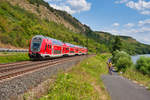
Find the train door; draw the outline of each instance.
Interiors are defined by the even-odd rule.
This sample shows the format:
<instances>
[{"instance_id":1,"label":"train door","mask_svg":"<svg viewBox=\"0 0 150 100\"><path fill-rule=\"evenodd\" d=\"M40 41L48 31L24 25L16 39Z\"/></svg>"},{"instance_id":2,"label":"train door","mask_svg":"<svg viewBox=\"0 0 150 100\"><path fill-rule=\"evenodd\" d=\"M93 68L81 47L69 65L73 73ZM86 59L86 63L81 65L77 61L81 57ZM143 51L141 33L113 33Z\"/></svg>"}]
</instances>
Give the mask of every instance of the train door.
<instances>
[{"instance_id":1,"label":"train door","mask_svg":"<svg viewBox=\"0 0 150 100\"><path fill-rule=\"evenodd\" d=\"M66 48L66 52L69 56L69 47Z\"/></svg>"},{"instance_id":2,"label":"train door","mask_svg":"<svg viewBox=\"0 0 150 100\"><path fill-rule=\"evenodd\" d=\"M51 56L52 52L52 44L48 44L47 48L48 46L48 54L50 54Z\"/></svg>"},{"instance_id":3,"label":"train door","mask_svg":"<svg viewBox=\"0 0 150 100\"><path fill-rule=\"evenodd\" d=\"M66 47L64 46L62 46L62 54L65 54L65 51Z\"/></svg>"},{"instance_id":4,"label":"train door","mask_svg":"<svg viewBox=\"0 0 150 100\"><path fill-rule=\"evenodd\" d=\"M45 47L45 54L48 54L48 44L46 42Z\"/></svg>"}]
</instances>

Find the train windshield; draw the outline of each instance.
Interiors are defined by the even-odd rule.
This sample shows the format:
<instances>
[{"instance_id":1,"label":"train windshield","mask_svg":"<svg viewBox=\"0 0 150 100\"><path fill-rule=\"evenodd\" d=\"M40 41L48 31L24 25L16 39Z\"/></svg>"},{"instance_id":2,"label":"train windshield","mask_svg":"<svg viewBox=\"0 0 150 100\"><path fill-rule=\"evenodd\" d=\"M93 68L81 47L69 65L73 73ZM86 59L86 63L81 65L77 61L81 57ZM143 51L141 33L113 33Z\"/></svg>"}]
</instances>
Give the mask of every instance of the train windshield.
<instances>
[{"instance_id":1,"label":"train windshield","mask_svg":"<svg viewBox=\"0 0 150 100\"><path fill-rule=\"evenodd\" d=\"M42 39L40 38L35 38L32 40L31 49L33 52L37 52L40 51L41 43Z\"/></svg>"}]
</instances>

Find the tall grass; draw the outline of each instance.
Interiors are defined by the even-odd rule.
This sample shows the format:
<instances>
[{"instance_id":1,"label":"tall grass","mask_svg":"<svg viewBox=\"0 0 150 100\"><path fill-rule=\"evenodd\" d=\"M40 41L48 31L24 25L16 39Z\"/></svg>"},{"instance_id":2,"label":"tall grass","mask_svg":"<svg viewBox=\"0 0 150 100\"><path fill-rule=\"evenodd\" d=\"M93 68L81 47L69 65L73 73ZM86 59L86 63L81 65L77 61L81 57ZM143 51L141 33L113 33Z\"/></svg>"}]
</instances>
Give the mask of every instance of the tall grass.
<instances>
[{"instance_id":1,"label":"tall grass","mask_svg":"<svg viewBox=\"0 0 150 100\"><path fill-rule=\"evenodd\" d=\"M132 80L134 80L141 84L142 84L147 87L148 87L149 90L150 88L150 77L148 75L144 75L140 72L136 70L134 66L130 68L127 68L126 72L122 75Z\"/></svg>"}]
</instances>

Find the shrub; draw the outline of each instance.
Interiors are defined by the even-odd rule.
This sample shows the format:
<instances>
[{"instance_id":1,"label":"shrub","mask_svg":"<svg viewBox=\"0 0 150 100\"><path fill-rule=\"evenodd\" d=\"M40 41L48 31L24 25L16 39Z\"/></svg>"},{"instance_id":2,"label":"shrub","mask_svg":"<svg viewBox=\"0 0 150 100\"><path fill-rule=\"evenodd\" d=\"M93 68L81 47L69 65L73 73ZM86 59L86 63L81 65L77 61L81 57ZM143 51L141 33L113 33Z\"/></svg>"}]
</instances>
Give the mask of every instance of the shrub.
<instances>
[{"instance_id":1,"label":"shrub","mask_svg":"<svg viewBox=\"0 0 150 100\"><path fill-rule=\"evenodd\" d=\"M141 56L140 59L137 60L136 65L136 69L144 74L144 75L147 74L150 76L150 58L149 57Z\"/></svg>"},{"instance_id":2,"label":"shrub","mask_svg":"<svg viewBox=\"0 0 150 100\"><path fill-rule=\"evenodd\" d=\"M132 66L133 63L131 59L130 55L123 51L115 51L114 53L113 51L113 56L112 60L115 65L118 69L118 71L122 71L121 70L124 72L127 70L125 69L131 66Z\"/></svg>"}]
</instances>

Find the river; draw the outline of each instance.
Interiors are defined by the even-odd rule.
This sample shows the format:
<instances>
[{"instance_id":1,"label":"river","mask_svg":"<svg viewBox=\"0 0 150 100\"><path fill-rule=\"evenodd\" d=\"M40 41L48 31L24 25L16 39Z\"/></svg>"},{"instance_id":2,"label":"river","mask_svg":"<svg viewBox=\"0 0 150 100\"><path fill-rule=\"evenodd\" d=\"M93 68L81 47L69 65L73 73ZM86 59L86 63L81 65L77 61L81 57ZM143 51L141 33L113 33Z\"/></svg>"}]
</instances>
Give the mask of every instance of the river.
<instances>
[{"instance_id":1,"label":"river","mask_svg":"<svg viewBox=\"0 0 150 100\"><path fill-rule=\"evenodd\" d=\"M143 56L150 57L150 54L143 54L145 55L141 55L131 56L133 62L135 65L136 61L141 57L139 56Z\"/></svg>"}]
</instances>

